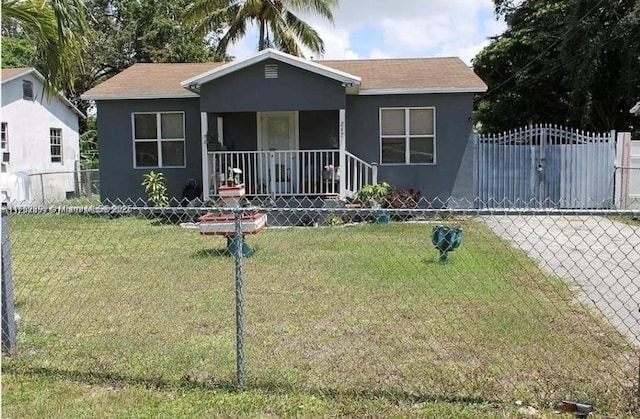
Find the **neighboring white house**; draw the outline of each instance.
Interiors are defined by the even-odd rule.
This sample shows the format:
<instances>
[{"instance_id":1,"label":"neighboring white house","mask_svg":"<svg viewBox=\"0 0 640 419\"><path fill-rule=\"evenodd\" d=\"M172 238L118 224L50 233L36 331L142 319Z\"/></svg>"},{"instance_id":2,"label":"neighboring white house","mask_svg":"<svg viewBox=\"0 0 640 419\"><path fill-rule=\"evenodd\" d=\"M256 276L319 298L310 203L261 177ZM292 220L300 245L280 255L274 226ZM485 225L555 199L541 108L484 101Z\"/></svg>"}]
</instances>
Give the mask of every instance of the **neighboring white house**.
<instances>
[{"instance_id":1,"label":"neighboring white house","mask_svg":"<svg viewBox=\"0 0 640 419\"><path fill-rule=\"evenodd\" d=\"M44 77L34 68L6 68L1 71L2 87L1 91L2 99L0 137L1 158L2 193L11 199L11 183L9 174L22 172L28 174L31 181L30 200L39 201L50 201L63 199L75 189L74 172L76 162L79 158L79 118L85 116L61 94L46 95L43 88ZM24 196L15 192L14 195Z\"/></svg>"}]
</instances>

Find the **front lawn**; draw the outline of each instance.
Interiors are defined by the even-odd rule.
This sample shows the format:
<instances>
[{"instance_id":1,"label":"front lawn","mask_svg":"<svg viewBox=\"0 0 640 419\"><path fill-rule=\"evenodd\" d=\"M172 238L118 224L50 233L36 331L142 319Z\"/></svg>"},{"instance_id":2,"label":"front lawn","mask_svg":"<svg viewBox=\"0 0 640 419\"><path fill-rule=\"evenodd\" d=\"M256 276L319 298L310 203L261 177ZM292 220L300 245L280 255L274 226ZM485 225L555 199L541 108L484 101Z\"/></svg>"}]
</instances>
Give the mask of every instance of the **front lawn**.
<instances>
[{"instance_id":1,"label":"front lawn","mask_svg":"<svg viewBox=\"0 0 640 419\"><path fill-rule=\"evenodd\" d=\"M271 228L247 239L258 251L244 265L245 342L247 387L242 392L235 391L235 355L234 260L224 254L224 239L201 236L195 231L133 217L111 219L82 216L42 215L13 215L10 223L17 311L21 317L17 357L3 357L2 409L5 417L151 417L254 416L395 416L503 417L517 414L516 400L549 413L556 402L568 398L593 403L600 413L624 417L633 406L637 356L632 347L592 309L580 306L565 283L541 272L522 252L513 249L475 221L449 221L464 228L463 243L446 264L437 264L437 253L430 243L431 225L418 223L310 228Z\"/></svg>"}]
</instances>

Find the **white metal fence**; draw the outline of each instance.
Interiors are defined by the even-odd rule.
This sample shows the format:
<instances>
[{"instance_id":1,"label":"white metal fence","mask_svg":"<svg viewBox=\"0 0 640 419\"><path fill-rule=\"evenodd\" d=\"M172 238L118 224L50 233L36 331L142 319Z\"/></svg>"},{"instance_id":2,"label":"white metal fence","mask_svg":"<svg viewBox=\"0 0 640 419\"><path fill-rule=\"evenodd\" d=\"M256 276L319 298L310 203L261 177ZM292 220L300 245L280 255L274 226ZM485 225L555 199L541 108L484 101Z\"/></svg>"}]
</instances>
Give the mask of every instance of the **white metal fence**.
<instances>
[{"instance_id":1,"label":"white metal fence","mask_svg":"<svg viewBox=\"0 0 640 419\"><path fill-rule=\"evenodd\" d=\"M605 133L591 133L547 124L526 127L499 134L480 135L476 137L476 188L478 201L483 203L483 207L544 207L567 208L608 208L612 206L615 168L615 132Z\"/></svg>"}]
</instances>

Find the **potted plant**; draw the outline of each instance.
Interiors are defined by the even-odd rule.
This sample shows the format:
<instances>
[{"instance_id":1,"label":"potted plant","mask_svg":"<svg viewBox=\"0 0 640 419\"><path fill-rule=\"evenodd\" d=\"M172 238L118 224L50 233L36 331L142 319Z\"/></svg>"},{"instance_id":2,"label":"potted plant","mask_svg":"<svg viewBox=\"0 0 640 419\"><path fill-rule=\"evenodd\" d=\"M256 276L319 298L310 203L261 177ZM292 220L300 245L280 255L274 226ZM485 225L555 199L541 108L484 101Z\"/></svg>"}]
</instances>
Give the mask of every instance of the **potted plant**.
<instances>
[{"instance_id":1,"label":"potted plant","mask_svg":"<svg viewBox=\"0 0 640 419\"><path fill-rule=\"evenodd\" d=\"M208 152L223 151L227 150L226 146L219 141L219 137L217 131L213 131L209 130L205 136L206 140L207 150Z\"/></svg>"},{"instance_id":2,"label":"potted plant","mask_svg":"<svg viewBox=\"0 0 640 419\"><path fill-rule=\"evenodd\" d=\"M387 196L392 186L386 182L382 182L375 184L369 184L362 187L357 193L357 198L364 204L375 210L380 209L382 200ZM381 212L374 212L373 217L375 222L380 223L387 223L391 220L388 214Z\"/></svg>"},{"instance_id":3,"label":"potted plant","mask_svg":"<svg viewBox=\"0 0 640 419\"><path fill-rule=\"evenodd\" d=\"M218 191L219 197L224 203L226 207L238 206L241 199L243 199L245 195L245 187L241 180L242 170L238 168L234 168L228 167L228 177L226 181L226 184L219 186Z\"/></svg>"},{"instance_id":4,"label":"potted plant","mask_svg":"<svg viewBox=\"0 0 640 419\"><path fill-rule=\"evenodd\" d=\"M380 208L380 203L386 196L392 187L386 182L382 182L375 184L369 184L362 187L357 193L357 197L363 204L367 205L371 208L377 209Z\"/></svg>"}]
</instances>

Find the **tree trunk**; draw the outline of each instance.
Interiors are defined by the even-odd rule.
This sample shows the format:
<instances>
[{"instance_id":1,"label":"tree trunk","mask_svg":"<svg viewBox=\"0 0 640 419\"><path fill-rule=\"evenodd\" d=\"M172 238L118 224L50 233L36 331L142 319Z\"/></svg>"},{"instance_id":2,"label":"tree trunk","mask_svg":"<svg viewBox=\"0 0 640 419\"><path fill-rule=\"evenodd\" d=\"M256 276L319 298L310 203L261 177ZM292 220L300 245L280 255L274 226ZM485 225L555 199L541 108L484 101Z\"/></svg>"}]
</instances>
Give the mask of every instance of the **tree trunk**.
<instances>
[{"instance_id":1,"label":"tree trunk","mask_svg":"<svg viewBox=\"0 0 640 419\"><path fill-rule=\"evenodd\" d=\"M260 51L265 49L265 31L266 21L260 18L259 42L258 50Z\"/></svg>"}]
</instances>

